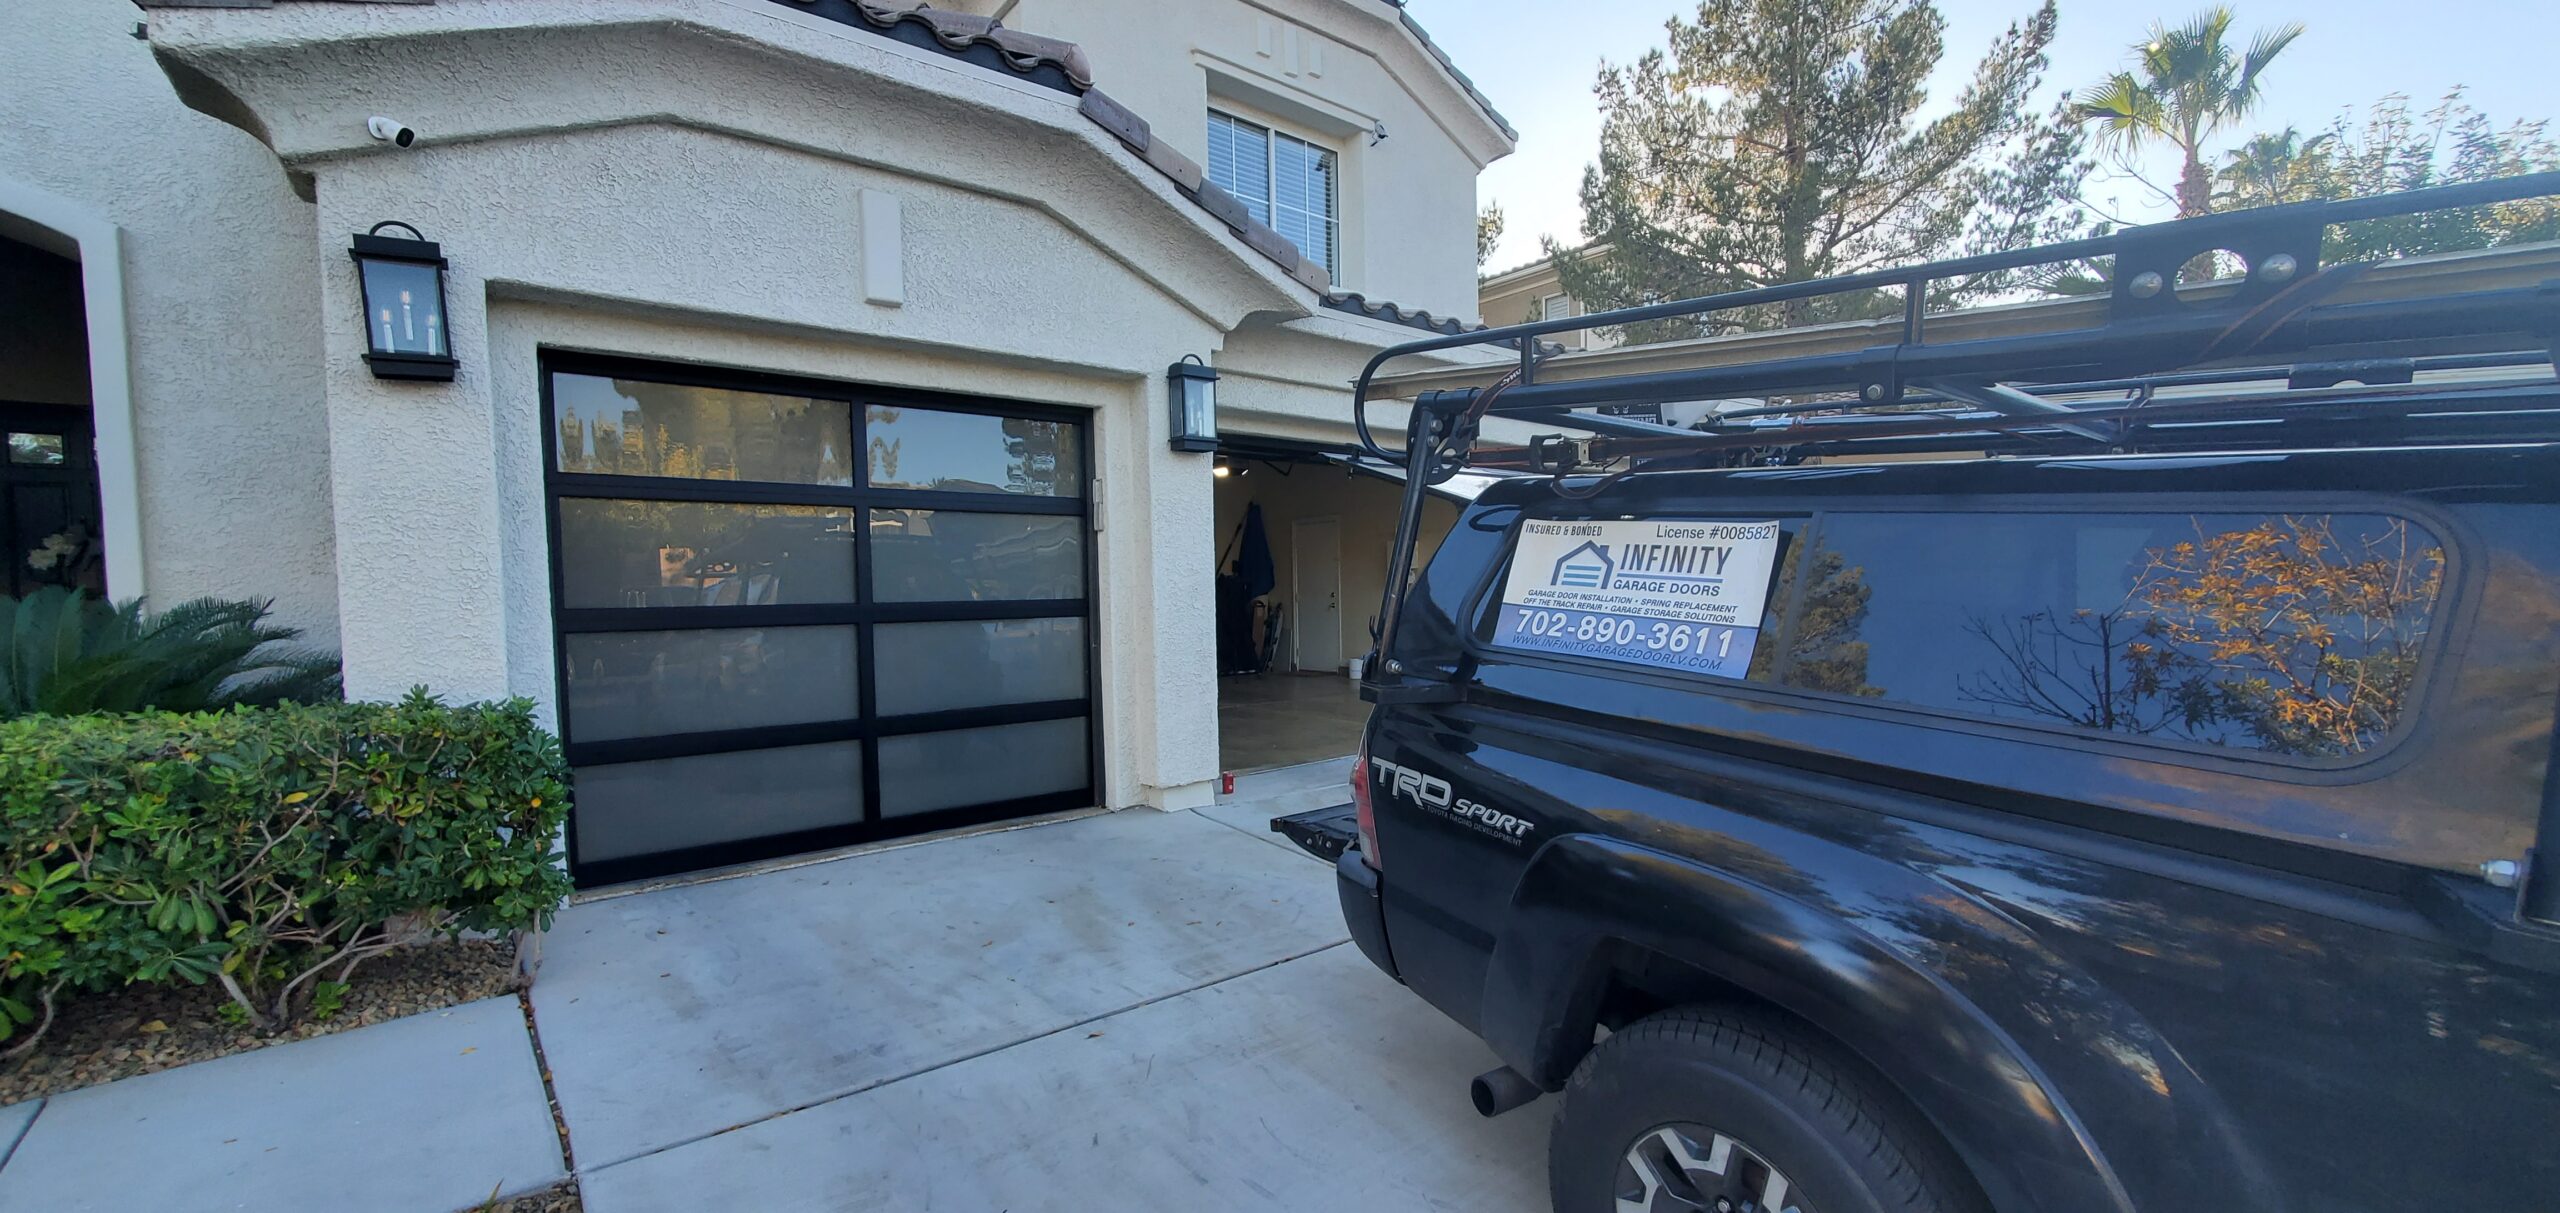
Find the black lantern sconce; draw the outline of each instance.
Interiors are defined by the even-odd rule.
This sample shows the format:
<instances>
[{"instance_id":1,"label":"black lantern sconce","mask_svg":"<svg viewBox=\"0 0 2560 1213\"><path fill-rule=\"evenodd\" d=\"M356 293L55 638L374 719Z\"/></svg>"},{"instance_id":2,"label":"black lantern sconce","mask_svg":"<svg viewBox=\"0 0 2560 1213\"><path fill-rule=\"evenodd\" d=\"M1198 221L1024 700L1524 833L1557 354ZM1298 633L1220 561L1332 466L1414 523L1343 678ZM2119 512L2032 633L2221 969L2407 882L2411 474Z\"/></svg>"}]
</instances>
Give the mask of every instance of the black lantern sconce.
<instances>
[{"instance_id":1,"label":"black lantern sconce","mask_svg":"<svg viewBox=\"0 0 2560 1213\"><path fill-rule=\"evenodd\" d=\"M1217 449L1216 410L1216 388L1218 373L1195 355L1186 355L1183 360L1172 365L1168 371L1171 449L1180 452L1209 452Z\"/></svg>"},{"instance_id":2,"label":"black lantern sconce","mask_svg":"<svg viewBox=\"0 0 2560 1213\"><path fill-rule=\"evenodd\" d=\"M457 361L450 353L450 328L445 308L444 271L446 265L437 243L428 241L410 224L387 220L353 238L351 253L360 273L368 347L365 359L376 378L449 382L455 378ZM406 230L408 238L381 235L386 227Z\"/></svg>"}]
</instances>

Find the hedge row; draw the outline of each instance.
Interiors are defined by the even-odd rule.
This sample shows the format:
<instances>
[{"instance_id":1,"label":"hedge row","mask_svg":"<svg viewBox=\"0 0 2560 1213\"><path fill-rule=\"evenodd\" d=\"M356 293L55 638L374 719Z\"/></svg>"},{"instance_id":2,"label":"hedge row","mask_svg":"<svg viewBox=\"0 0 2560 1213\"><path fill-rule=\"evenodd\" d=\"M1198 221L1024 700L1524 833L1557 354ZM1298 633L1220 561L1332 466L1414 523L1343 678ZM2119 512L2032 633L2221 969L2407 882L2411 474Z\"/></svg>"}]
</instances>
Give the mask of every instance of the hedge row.
<instances>
[{"instance_id":1,"label":"hedge row","mask_svg":"<svg viewBox=\"0 0 2560 1213\"><path fill-rule=\"evenodd\" d=\"M337 998L356 965L419 929L437 933L543 927L569 890L553 846L567 807L566 771L557 742L535 723L529 701L449 707L417 691L399 704L326 703L195 714L154 713L28 718L0 723L0 1037L44 1029L59 995L141 982L220 983L245 1022L269 1031Z\"/></svg>"}]
</instances>

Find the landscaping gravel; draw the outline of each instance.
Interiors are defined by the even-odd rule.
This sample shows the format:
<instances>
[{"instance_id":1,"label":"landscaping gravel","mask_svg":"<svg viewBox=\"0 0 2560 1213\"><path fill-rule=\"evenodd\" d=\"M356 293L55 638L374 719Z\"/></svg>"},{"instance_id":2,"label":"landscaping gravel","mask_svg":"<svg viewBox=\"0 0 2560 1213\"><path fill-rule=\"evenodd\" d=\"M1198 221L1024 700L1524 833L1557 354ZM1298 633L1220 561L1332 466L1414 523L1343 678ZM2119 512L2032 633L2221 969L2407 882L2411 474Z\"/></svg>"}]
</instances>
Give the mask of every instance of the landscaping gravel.
<instances>
[{"instance_id":1,"label":"landscaping gravel","mask_svg":"<svg viewBox=\"0 0 2560 1213\"><path fill-rule=\"evenodd\" d=\"M30 1054L0 1065L0 1106L294 1040L309 1038L504 994L517 989L514 945L485 939L415 944L370 960L356 970L343 1007L327 1020L308 1020L269 1038L222 1021L216 1013L227 1001L219 987L133 987L109 993L77 997L61 1006L51 1029ZM578 1208L573 1192L567 1204L501 1205L518 1213L555 1213Z\"/></svg>"}]
</instances>

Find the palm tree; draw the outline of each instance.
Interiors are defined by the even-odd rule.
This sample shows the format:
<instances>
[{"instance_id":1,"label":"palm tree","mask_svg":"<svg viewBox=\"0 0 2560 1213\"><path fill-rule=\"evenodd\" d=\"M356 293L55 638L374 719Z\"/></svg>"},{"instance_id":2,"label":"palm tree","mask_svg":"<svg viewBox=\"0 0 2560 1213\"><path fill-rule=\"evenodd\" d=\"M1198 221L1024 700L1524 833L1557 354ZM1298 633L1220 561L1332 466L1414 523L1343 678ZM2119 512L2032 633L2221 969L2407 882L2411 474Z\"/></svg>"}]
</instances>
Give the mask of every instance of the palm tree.
<instances>
[{"instance_id":1,"label":"palm tree","mask_svg":"<svg viewBox=\"0 0 2560 1213\"><path fill-rule=\"evenodd\" d=\"M2147 41L2135 47L2136 70L2117 74L2073 99L2072 110L2079 119L2098 124L2101 144L2123 159L2153 143L2165 141L2180 150L2183 168L2173 196L2181 219L2210 212L2211 175L2205 164L2201 144L2215 131L2249 113L2259 99L2259 77L2270 62L2305 29L2299 22L2259 32L2239 55L2227 40L2233 20L2231 9L2216 5L2174 30L2155 25Z\"/></svg>"},{"instance_id":2,"label":"palm tree","mask_svg":"<svg viewBox=\"0 0 2560 1213\"><path fill-rule=\"evenodd\" d=\"M46 585L19 599L0 598L0 721L33 714L63 715L150 710L200 712L244 705L329 701L340 697L339 661L333 653L294 644L300 631L267 623L271 602L199 599L147 616L140 599L110 605L76 589Z\"/></svg>"},{"instance_id":3,"label":"palm tree","mask_svg":"<svg viewBox=\"0 0 2560 1213\"><path fill-rule=\"evenodd\" d=\"M2258 134L2225 155L2223 165L2215 174L2218 185L2215 197L2222 209L2242 209L2307 200L2321 196L2335 134L2325 133L2305 138L2297 128L2289 126L2278 132Z\"/></svg>"}]
</instances>

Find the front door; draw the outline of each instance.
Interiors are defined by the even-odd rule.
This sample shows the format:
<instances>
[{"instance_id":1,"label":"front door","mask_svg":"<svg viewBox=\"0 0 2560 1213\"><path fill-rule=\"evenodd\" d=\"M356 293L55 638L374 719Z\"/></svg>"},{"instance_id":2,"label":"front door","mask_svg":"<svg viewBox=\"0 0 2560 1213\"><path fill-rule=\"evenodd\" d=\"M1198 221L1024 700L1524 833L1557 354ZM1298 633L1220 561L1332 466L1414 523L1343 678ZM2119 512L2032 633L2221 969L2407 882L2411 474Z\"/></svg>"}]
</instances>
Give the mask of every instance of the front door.
<instances>
[{"instance_id":1,"label":"front door","mask_svg":"<svg viewBox=\"0 0 2560 1213\"><path fill-rule=\"evenodd\" d=\"M6 447L0 454L0 540L9 571L0 580L0 592L19 598L41 586L58 585L104 594L104 562L91 413L84 407L34 404L0 404L0 431Z\"/></svg>"},{"instance_id":2,"label":"front door","mask_svg":"<svg viewBox=\"0 0 2560 1213\"><path fill-rule=\"evenodd\" d=\"M574 778L572 873L589 886L958 825L1087 806L1095 799L1085 428L1077 414L1044 407L553 355L544 360L561 727Z\"/></svg>"},{"instance_id":3,"label":"front door","mask_svg":"<svg viewBox=\"0 0 2560 1213\"><path fill-rule=\"evenodd\" d=\"M1292 527L1293 591L1297 617L1296 669L1309 672L1332 672L1344 666L1341 638L1341 548L1339 520L1331 517L1299 520Z\"/></svg>"}]
</instances>

